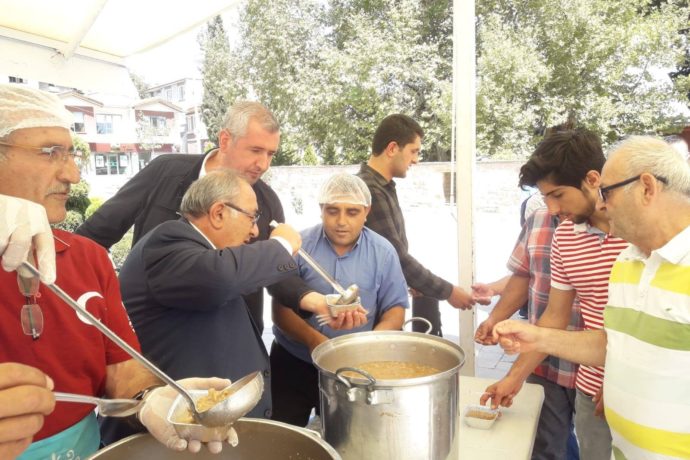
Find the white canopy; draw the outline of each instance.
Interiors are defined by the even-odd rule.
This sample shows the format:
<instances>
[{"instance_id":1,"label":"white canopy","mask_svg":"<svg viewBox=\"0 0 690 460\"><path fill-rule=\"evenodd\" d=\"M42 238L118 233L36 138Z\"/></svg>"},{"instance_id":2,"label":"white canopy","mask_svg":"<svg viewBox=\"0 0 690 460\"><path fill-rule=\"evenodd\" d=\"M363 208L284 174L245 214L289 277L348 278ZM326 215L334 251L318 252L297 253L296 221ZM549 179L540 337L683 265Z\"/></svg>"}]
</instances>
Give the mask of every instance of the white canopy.
<instances>
[{"instance_id":1,"label":"white canopy","mask_svg":"<svg viewBox=\"0 0 690 460\"><path fill-rule=\"evenodd\" d=\"M238 0L59 0L0 0L0 47L3 51L0 63L0 73L23 78L48 82L58 85L108 93L111 88L132 87L122 58L149 50L180 34L189 31L234 5Z\"/></svg>"}]
</instances>

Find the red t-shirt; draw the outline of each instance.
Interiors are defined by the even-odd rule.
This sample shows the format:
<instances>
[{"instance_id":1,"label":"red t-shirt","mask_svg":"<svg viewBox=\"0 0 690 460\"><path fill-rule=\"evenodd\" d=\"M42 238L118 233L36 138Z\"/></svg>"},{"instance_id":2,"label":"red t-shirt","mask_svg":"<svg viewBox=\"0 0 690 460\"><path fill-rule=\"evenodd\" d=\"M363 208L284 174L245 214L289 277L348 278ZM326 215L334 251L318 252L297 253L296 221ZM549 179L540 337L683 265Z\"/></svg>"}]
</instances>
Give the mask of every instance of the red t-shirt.
<instances>
[{"instance_id":1,"label":"red t-shirt","mask_svg":"<svg viewBox=\"0 0 690 460\"><path fill-rule=\"evenodd\" d=\"M0 336L2 343L0 350L0 362L17 362L36 367L51 377L55 383L55 391L59 391L98 396L104 395L106 377L106 366L132 359L97 329L78 317L75 311L41 284L36 300L42 311L44 322L43 332L37 340L23 333L19 314L26 300L17 286L17 273L0 270ZM119 284L111 262L105 250L91 240L59 230L54 230L57 259L57 285L133 347L139 351L139 344L121 300ZM34 438L35 441L51 436L73 425L95 408L91 405L58 402L53 413L46 418L44 425Z\"/></svg>"}]
</instances>

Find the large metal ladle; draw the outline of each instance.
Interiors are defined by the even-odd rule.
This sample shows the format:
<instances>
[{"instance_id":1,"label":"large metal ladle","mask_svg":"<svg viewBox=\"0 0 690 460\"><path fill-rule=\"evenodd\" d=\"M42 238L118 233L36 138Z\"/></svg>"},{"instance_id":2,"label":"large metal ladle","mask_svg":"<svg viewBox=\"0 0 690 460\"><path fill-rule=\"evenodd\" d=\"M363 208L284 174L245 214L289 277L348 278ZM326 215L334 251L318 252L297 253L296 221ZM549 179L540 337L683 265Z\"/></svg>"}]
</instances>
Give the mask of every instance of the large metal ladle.
<instances>
[{"instance_id":1,"label":"large metal ladle","mask_svg":"<svg viewBox=\"0 0 690 460\"><path fill-rule=\"evenodd\" d=\"M313 269L327 281L330 283L340 296L340 297L336 302L337 305L348 305L354 303L357 299L359 295L359 287L355 284L350 285L346 290L305 251L301 247L297 252ZM275 229L279 224L274 220L270 222L270 226Z\"/></svg>"},{"instance_id":2,"label":"large metal ladle","mask_svg":"<svg viewBox=\"0 0 690 460\"><path fill-rule=\"evenodd\" d=\"M144 401L132 399L105 399L84 395L59 392L54 392L56 401L67 402L92 404L97 406L99 415L105 416L124 417L132 415L138 411Z\"/></svg>"},{"instance_id":3,"label":"large metal ladle","mask_svg":"<svg viewBox=\"0 0 690 460\"><path fill-rule=\"evenodd\" d=\"M46 287L56 294L63 301L80 315L84 317L95 327L99 330L134 359L139 362L161 380L182 395L185 399L195 420L202 425L211 427L216 426L224 426L229 425L236 421L236 415L229 412L225 414L219 412L215 406L206 411L198 412L194 399L191 396L184 388L162 371L103 324L85 308L82 307L59 287L55 284L48 284L44 283ZM40 273L33 265L27 262L23 262L20 268L20 276L24 276L21 269L28 270L32 276L39 277ZM212 416L207 415L213 410Z\"/></svg>"}]
</instances>

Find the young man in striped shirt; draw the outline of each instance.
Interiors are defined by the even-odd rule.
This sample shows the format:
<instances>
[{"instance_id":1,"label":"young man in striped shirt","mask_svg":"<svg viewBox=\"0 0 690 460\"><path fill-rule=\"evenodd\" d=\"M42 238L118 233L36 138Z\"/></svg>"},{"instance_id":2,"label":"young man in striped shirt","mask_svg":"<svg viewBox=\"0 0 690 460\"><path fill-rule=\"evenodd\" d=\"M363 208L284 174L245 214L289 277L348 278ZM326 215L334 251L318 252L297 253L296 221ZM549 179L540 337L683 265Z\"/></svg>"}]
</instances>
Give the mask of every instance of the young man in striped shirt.
<instances>
[{"instance_id":1,"label":"young man in striped shirt","mask_svg":"<svg viewBox=\"0 0 690 460\"><path fill-rule=\"evenodd\" d=\"M610 219L612 232L630 241L632 245L621 253L612 269L603 331L568 332L539 328L511 321L498 323L493 334L509 352L535 351L558 355L566 359L591 365L606 364L605 391L605 410L613 436L614 457L632 460L663 460L675 458L690 458L690 372L690 215L690 169L685 160L665 142L649 137L631 137L614 148L602 173L600 207Z\"/></svg>"},{"instance_id":2,"label":"young man in striped shirt","mask_svg":"<svg viewBox=\"0 0 690 460\"><path fill-rule=\"evenodd\" d=\"M609 223L603 211L596 208L601 170L605 161L599 140L594 134L585 130L554 133L542 141L520 172L520 186L537 186L542 194L550 213L560 215L561 223L554 233L551 256L551 287L547 308L536 325L564 330L570 322L574 299L578 299L585 330L597 330L603 327L603 312L608 296L608 280L611 268L617 256L628 245L624 240L609 235ZM576 376L575 423L581 458L589 460L609 460L611 453L611 435L605 419L595 416L601 414L601 389L603 382L603 367L580 366ZM525 353L518 358L504 379L488 387L482 401L492 398L492 406L509 406L525 380L534 369L547 355L543 353Z\"/></svg>"}]
</instances>

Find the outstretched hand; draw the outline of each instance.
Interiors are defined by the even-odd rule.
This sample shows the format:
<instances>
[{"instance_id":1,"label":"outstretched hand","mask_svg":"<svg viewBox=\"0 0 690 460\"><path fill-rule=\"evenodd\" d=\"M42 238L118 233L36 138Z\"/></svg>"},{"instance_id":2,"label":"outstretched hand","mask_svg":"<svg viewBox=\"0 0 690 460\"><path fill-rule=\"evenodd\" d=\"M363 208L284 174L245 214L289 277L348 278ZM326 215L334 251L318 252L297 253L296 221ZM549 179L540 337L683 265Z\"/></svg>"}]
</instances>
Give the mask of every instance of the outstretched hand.
<instances>
[{"instance_id":1,"label":"outstretched hand","mask_svg":"<svg viewBox=\"0 0 690 460\"><path fill-rule=\"evenodd\" d=\"M168 448L177 451L187 450L193 453L200 452L202 442L197 439L183 439L178 436L173 426L168 422L167 417L170 408L178 395L177 391L168 385L153 390L145 400L144 404L139 413L139 420L148 430L151 435ZM180 385L187 389L211 389L222 390L231 384L231 380L218 378L188 378L177 381ZM218 453L222 451L223 442L236 443L236 434L231 426L223 435L206 443L208 450L212 453Z\"/></svg>"},{"instance_id":2,"label":"outstretched hand","mask_svg":"<svg viewBox=\"0 0 690 460\"><path fill-rule=\"evenodd\" d=\"M514 354L525 353L536 350L540 335L540 328L536 326L519 321L511 320L507 320L499 323L493 328L493 340L501 346L507 354Z\"/></svg>"}]
</instances>

